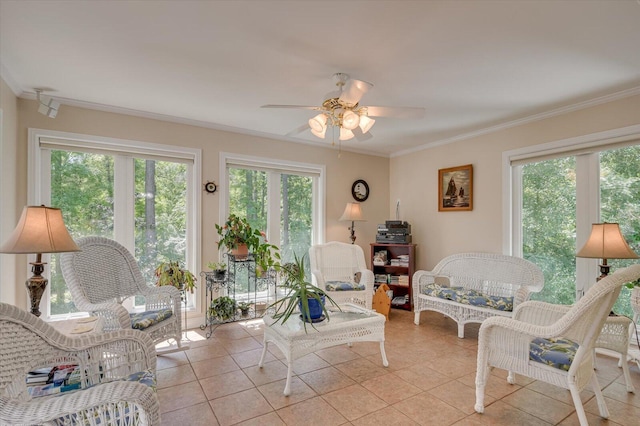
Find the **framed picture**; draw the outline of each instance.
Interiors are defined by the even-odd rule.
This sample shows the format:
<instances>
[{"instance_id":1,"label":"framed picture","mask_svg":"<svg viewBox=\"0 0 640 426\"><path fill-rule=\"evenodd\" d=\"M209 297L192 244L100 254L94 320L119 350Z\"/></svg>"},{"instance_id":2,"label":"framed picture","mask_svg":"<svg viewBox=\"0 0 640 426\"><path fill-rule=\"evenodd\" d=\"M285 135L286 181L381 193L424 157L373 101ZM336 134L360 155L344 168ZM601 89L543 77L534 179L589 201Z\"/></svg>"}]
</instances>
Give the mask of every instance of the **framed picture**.
<instances>
[{"instance_id":1,"label":"framed picture","mask_svg":"<svg viewBox=\"0 0 640 426\"><path fill-rule=\"evenodd\" d=\"M463 166L441 169L438 172L438 211L469 211L473 209L473 166L469 164Z\"/></svg>"}]
</instances>

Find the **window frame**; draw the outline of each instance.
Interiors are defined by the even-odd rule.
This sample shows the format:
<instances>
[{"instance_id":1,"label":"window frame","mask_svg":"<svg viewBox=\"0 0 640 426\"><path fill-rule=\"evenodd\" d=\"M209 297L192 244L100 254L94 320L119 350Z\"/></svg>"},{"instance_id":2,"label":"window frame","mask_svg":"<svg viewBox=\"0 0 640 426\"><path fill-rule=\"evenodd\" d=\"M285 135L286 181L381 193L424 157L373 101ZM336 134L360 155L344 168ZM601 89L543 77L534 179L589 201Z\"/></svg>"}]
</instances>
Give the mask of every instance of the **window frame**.
<instances>
[{"instance_id":1,"label":"window frame","mask_svg":"<svg viewBox=\"0 0 640 426\"><path fill-rule=\"evenodd\" d=\"M254 169L267 172L269 184L268 188L269 200L268 224L269 230L275 229L277 234L269 233L267 238L272 241L279 241L279 216L275 217L269 213L273 208L279 207L280 196L272 198L271 194L280 192L280 180L271 178L274 173L307 175L313 178L312 210L313 214L312 244L322 244L325 240L326 167L325 165L238 154L226 152L221 152L219 158L220 182L224 182L224 190L220 191L219 223L224 223L228 217L229 205L229 167Z\"/></svg>"},{"instance_id":2,"label":"window frame","mask_svg":"<svg viewBox=\"0 0 640 426\"><path fill-rule=\"evenodd\" d=\"M179 161L187 163L187 242L186 265L189 270L196 271L201 270L201 225L202 149L106 137L32 128L28 128L28 165L27 200L29 205L50 205L50 156L44 152L54 146L67 150L98 151L118 156L130 156L129 165L119 161L115 167L120 173L116 179L134 179L133 158L151 158L170 161ZM131 195L122 200L114 203L114 238L131 252L135 253L134 225L133 214L127 215L134 210L134 201ZM48 285L43 298L46 302L43 319L58 318L62 315L51 316L50 307L50 288ZM199 289L188 311L200 314L201 308L198 302L201 291ZM49 262L50 254L43 254L43 262ZM134 192L133 185L125 185L130 187L126 192ZM46 267L44 276L49 277L50 271ZM29 255L29 263L35 259L35 255Z\"/></svg>"},{"instance_id":3,"label":"window frame","mask_svg":"<svg viewBox=\"0 0 640 426\"><path fill-rule=\"evenodd\" d=\"M600 194L599 151L639 144L640 138L640 124L625 127L506 151L502 153L503 211L503 253L522 257L522 164L571 155L576 156L576 250L584 244L590 234L591 224L600 222ZM599 275L598 263L599 259L576 258L576 301L580 298L593 283L592 277Z\"/></svg>"}]
</instances>

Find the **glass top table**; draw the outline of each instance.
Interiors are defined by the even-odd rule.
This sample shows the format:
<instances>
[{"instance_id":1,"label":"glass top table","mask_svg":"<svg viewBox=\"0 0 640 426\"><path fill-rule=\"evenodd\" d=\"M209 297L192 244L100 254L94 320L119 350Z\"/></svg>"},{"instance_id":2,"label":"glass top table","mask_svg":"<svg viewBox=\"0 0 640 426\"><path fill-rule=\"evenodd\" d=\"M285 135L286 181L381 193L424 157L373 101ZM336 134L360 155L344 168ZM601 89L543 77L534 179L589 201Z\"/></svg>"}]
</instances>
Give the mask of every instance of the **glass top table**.
<instances>
[{"instance_id":1,"label":"glass top table","mask_svg":"<svg viewBox=\"0 0 640 426\"><path fill-rule=\"evenodd\" d=\"M345 304L341 306L342 311L329 311L329 319L313 324L305 323L298 317L292 315L284 324L277 322L268 314L263 318L265 323L263 349L259 364L262 369L269 343L274 343L286 356L288 369L284 395L290 395L290 386L293 362L297 359L321 349L346 343L350 345L354 342L365 341L379 342L383 365L387 368L388 362L384 347L384 328L386 319L383 315L371 310L365 309L353 304Z\"/></svg>"}]
</instances>

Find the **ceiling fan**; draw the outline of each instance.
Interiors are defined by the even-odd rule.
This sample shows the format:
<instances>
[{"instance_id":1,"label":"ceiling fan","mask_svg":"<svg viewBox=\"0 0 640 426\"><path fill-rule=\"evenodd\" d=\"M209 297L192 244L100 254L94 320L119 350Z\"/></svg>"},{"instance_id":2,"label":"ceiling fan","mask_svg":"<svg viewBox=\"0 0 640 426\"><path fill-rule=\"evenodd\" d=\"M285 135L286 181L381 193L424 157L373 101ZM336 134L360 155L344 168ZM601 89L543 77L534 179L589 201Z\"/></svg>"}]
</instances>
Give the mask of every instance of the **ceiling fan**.
<instances>
[{"instance_id":1,"label":"ceiling fan","mask_svg":"<svg viewBox=\"0 0 640 426\"><path fill-rule=\"evenodd\" d=\"M319 111L320 113L308 120L308 125L301 126L288 134L290 136L310 128L312 134L324 140L328 126L339 130L339 141L348 140L354 137L359 140L366 140L372 137L369 131L376 121L372 117L419 118L424 117L424 108L408 107L363 106L359 104L360 100L365 93L374 86L370 83L350 78L348 74L342 73L337 73L333 75L337 89L327 94L321 106L285 105L264 104L261 108L282 108L305 109Z\"/></svg>"}]
</instances>

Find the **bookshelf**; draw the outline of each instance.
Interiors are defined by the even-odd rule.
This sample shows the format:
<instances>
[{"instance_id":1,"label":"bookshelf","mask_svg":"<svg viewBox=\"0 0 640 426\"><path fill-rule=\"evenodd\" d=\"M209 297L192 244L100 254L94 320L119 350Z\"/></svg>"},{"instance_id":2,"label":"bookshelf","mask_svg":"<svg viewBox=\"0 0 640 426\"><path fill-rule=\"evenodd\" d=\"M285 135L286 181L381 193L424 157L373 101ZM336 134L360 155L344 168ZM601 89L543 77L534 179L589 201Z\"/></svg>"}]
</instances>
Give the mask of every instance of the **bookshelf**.
<instances>
[{"instance_id":1,"label":"bookshelf","mask_svg":"<svg viewBox=\"0 0 640 426\"><path fill-rule=\"evenodd\" d=\"M378 243L371 243L371 267L374 274L374 288L385 282L393 292L394 299L401 297L406 298L403 304L393 300L391 307L412 310L413 303L412 298L412 277L415 271L415 258L416 244L400 244Z\"/></svg>"}]
</instances>

